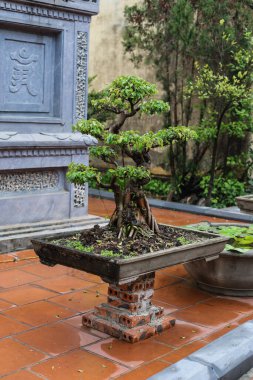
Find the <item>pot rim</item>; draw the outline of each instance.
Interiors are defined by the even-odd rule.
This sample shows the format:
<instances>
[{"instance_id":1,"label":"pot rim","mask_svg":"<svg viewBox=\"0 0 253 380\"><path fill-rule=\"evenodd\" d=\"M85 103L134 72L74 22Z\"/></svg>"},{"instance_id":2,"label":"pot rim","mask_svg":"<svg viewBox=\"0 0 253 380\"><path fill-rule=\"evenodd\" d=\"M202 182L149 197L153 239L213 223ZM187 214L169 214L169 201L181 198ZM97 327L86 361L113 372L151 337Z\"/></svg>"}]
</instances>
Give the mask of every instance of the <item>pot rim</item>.
<instances>
[{"instance_id":1,"label":"pot rim","mask_svg":"<svg viewBox=\"0 0 253 380\"><path fill-rule=\"evenodd\" d=\"M236 197L236 200L244 200L253 202L253 194L249 194L245 195Z\"/></svg>"}]
</instances>

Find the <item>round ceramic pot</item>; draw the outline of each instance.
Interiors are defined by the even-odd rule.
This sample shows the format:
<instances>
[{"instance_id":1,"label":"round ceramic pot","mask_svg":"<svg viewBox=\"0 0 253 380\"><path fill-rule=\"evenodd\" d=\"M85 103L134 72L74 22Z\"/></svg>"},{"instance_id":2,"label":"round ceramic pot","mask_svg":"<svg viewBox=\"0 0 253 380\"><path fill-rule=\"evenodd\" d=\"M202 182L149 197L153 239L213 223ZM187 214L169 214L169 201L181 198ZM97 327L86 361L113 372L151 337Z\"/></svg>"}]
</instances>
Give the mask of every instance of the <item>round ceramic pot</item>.
<instances>
[{"instance_id":1,"label":"round ceramic pot","mask_svg":"<svg viewBox=\"0 0 253 380\"><path fill-rule=\"evenodd\" d=\"M196 261L184 264L187 271L193 278L196 282L199 288L209 292L221 295L234 296L253 296L253 250L250 250L246 253L242 254L232 253L224 251L220 254L218 258L211 261L206 261L204 258ZM210 224L214 226L222 225L247 226L246 224L224 223L217 224L217 223Z\"/></svg>"}]
</instances>

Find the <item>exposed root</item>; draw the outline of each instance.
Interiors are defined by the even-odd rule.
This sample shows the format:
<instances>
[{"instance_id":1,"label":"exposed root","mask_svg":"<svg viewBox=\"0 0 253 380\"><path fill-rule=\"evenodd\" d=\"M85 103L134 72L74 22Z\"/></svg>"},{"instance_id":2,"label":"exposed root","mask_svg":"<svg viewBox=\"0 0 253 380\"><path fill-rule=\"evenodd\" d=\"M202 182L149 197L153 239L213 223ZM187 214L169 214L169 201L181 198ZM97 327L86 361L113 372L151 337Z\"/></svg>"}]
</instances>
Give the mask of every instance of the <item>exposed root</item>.
<instances>
[{"instance_id":1,"label":"exposed root","mask_svg":"<svg viewBox=\"0 0 253 380\"><path fill-rule=\"evenodd\" d=\"M159 228L155 218L152 213L148 202L143 192L139 191L134 192L126 191L125 194L120 196L117 194L116 208L111 218L110 223L110 227L115 227L118 231L118 238L123 239L129 237L133 239L140 236L148 236L154 234L159 234Z\"/></svg>"}]
</instances>

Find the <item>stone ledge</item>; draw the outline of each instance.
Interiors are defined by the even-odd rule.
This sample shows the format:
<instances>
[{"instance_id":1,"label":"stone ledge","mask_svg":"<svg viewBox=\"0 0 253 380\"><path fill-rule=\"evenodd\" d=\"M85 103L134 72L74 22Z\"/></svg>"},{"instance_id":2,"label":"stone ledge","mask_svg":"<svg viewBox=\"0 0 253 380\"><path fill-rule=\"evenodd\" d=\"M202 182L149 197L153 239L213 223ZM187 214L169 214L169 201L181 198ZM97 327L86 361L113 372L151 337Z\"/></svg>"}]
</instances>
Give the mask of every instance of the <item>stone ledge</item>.
<instances>
[{"instance_id":1,"label":"stone ledge","mask_svg":"<svg viewBox=\"0 0 253 380\"><path fill-rule=\"evenodd\" d=\"M98 13L99 11L99 0L74 0L70 1L62 0L15 0L14 3L17 4L26 4L32 6L32 7L36 6L40 6L49 7L49 9L58 9L67 11L67 10L78 13L82 13L94 15ZM14 2L11 0L9 0L9 4L10 3Z\"/></svg>"},{"instance_id":2,"label":"stone ledge","mask_svg":"<svg viewBox=\"0 0 253 380\"><path fill-rule=\"evenodd\" d=\"M82 218L68 219L60 221L55 221L40 223L36 223L5 226L2 230L0 234L0 253L7 253L13 251L17 251L32 248L31 239L45 238L53 235L57 237L60 237L67 234L73 234L79 231L86 229L92 228L96 224L105 225L109 222L103 218L95 216L89 215Z\"/></svg>"},{"instance_id":3,"label":"stone ledge","mask_svg":"<svg viewBox=\"0 0 253 380\"><path fill-rule=\"evenodd\" d=\"M248 322L247 322L201 349L192 354L186 358L169 367L157 374L149 378L148 380L198 380L202 379L209 380L236 380L242 375L252 368L253 364L253 320Z\"/></svg>"},{"instance_id":4,"label":"stone ledge","mask_svg":"<svg viewBox=\"0 0 253 380\"><path fill-rule=\"evenodd\" d=\"M45 133L23 134L15 132L7 131L5 132L0 132L0 149L5 149L5 151L8 146L8 149L22 149L44 147L64 147L70 149L74 147L87 148L85 147L96 145L98 141L92 136L88 135L84 135L80 133Z\"/></svg>"}]
</instances>

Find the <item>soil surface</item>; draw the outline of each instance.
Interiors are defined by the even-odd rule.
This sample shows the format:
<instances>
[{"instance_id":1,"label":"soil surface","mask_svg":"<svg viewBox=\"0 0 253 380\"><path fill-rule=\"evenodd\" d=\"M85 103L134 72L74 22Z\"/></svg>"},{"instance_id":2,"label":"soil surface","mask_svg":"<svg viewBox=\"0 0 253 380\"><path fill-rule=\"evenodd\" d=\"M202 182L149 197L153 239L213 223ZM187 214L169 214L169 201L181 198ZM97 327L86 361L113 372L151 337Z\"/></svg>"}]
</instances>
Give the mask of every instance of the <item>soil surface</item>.
<instances>
[{"instance_id":1,"label":"soil surface","mask_svg":"<svg viewBox=\"0 0 253 380\"><path fill-rule=\"evenodd\" d=\"M160 234L155 234L150 231L146 231L144 235L138 232L134 239L132 238L118 239L116 229L109 228L109 226L101 227L99 225L95 225L92 229L88 230L69 238L54 240L54 243L85 252L100 254L105 257L129 258L157 251L189 244L208 240L213 237L201 236L201 234L190 230L179 230L181 229L160 225Z\"/></svg>"}]
</instances>

